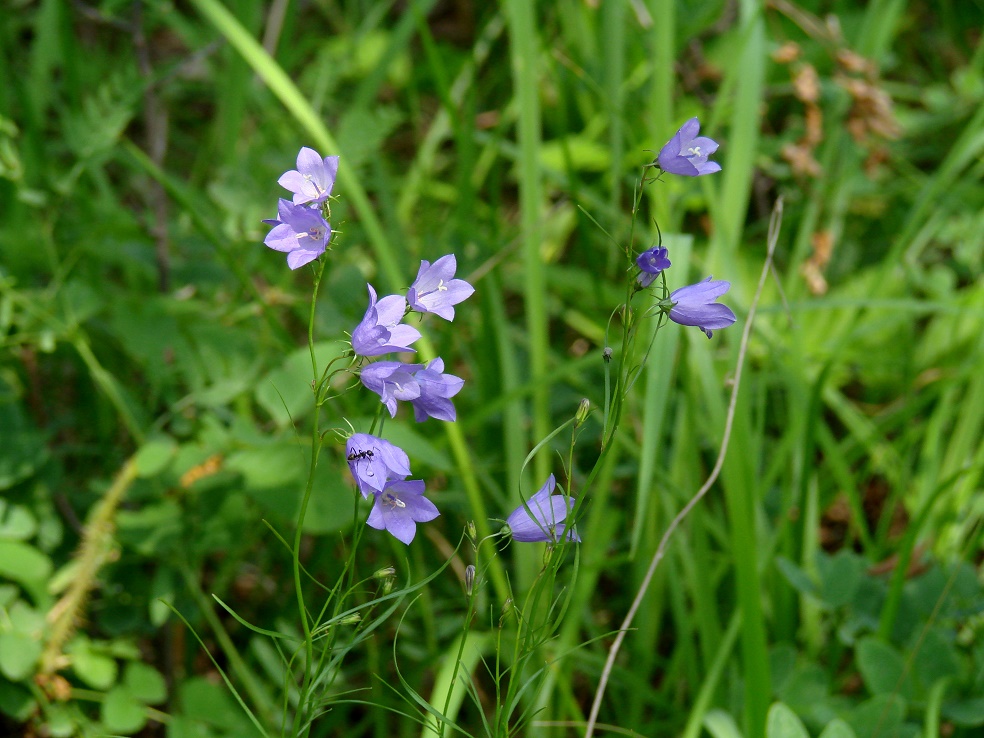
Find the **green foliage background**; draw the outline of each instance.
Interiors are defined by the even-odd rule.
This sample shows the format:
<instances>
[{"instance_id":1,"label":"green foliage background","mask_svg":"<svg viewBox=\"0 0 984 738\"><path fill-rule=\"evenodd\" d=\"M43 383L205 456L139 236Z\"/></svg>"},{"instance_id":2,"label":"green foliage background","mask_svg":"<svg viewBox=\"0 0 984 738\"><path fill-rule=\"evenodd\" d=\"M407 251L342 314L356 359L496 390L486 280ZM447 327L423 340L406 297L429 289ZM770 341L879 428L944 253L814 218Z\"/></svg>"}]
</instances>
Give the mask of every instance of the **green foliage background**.
<instances>
[{"instance_id":1,"label":"green foliage background","mask_svg":"<svg viewBox=\"0 0 984 738\"><path fill-rule=\"evenodd\" d=\"M287 547L307 468L303 423L312 408L305 343L310 277L261 244L281 191L275 182L304 144L343 157L332 221L339 233L315 315L320 359L327 363L364 312L367 280L384 294L407 288L420 261L453 252L477 292L451 325L428 323L428 340L466 382L453 427L398 418L387 433L408 451L443 514L408 549L369 529L360 547L360 576L394 565L398 582L419 582L449 558L468 520L489 531L551 472L563 475L555 447L546 449L523 474L525 454L587 399L601 406L606 324L627 278L617 247L629 239L631 198L644 164L689 116L721 144L722 174L649 186L636 223L634 250L653 244L658 221L677 287L709 275L730 280L739 325L713 337L671 326L661 334L630 400L621 437L585 507L578 576L561 630L536 652L547 679L513 734L573 735L583 726L609 645L668 522L705 479L719 447L744 315L764 259L768 214L780 196L785 210L775 268L756 321L730 449L719 483L679 530L622 651L602 705L600 722L642 736L974 736L984 723L984 599L980 583L984 400L984 161L984 5L968 2L560 0L556 3L320 0L309 3L5 0L0 17L0 675L0 734L246 736L254 731L205 653L212 653L246 703L271 726L283 707L284 667L271 641L241 625L212 595L258 626L296 631ZM455 658L464 610L461 557L369 637L341 642L331 704L311 735L423 735L408 688L443 705L441 665ZM352 533L354 501L341 443L322 453L302 559L308 571L329 582ZM478 654L491 660L505 591L494 577L484 582L468 655L474 688L456 708L458 723L479 736L496 687ZM498 559L516 592L530 586L542 552L513 545ZM596 459L599 428L589 423L578 440L572 487ZM354 393L333 408L332 426L370 417L376 404Z\"/></svg>"}]
</instances>

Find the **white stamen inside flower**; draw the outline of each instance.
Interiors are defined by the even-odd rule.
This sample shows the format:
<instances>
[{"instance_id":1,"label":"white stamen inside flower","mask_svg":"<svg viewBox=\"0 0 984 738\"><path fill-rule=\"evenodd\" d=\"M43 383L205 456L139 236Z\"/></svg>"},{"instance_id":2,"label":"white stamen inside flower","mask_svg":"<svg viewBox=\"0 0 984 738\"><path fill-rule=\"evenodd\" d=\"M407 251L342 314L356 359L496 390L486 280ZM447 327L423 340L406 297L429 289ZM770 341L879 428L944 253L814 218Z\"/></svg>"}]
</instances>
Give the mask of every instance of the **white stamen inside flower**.
<instances>
[{"instance_id":1,"label":"white stamen inside flower","mask_svg":"<svg viewBox=\"0 0 984 738\"><path fill-rule=\"evenodd\" d=\"M447 286L445 286L443 279L441 279L437 288L437 291L446 291L448 290Z\"/></svg>"},{"instance_id":2,"label":"white stamen inside flower","mask_svg":"<svg viewBox=\"0 0 984 738\"><path fill-rule=\"evenodd\" d=\"M691 156L701 156L700 146L695 146L697 147L691 147L687 150Z\"/></svg>"},{"instance_id":3,"label":"white stamen inside flower","mask_svg":"<svg viewBox=\"0 0 984 738\"><path fill-rule=\"evenodd\" d=\"M401 500L391 493L385 493L383 496L383 503L392 508L400 508L402 509L406 507L406 504Z\"/></svg>"}]
</instances>

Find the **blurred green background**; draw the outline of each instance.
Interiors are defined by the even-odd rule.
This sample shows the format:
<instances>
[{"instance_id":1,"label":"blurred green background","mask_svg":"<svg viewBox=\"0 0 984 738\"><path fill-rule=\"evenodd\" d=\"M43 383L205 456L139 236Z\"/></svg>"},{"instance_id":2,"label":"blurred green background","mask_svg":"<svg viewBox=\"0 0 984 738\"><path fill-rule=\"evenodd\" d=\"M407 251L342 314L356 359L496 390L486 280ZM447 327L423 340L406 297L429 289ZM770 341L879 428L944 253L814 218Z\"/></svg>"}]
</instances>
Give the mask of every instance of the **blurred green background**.
<instances>
[{"instance_id":1,"label":"blurred green background","mask_svg":"<svg viewBox=\"0 0 984 738\"><path fill-rule=\"evenodd\" d=\"M525 455L585 399L603 406L605 327L629 280L620 247L640 251L655 243L657 222L672 260L671 289L712 275L730 281L738 325L713 337L673 325L662 331L628 403L618 443L586 500L573 600L555 637L540 647L543 689L525 694L513 735L579 735L609 647L667 523L706 478L718 450L743 321L765 258L768 216L780 196L785 208L775 263L753 330L731 445L720 481L677 533L622 650L601 707L599 734L658 736L977 736L984 727L984 602L980 573L984 419L984 44L981 0L734 0L273 1L2 0L0 27L0 735L226 737L255 734L205 649L268 726L280 715L285 668L274 646L217 605L213 593L259 627L297 631L286 547L307 470L304 423L312 405L306 339L311 276L261 244L282 191L275 183L304 145L342 157L332 222L338 232L316 309L315 335L325 362L364 313L367 281L385 295L408 287L420 261L451 253L477 292L450 323L427 322L425 332L452 372L466 379L454 427L399 416L386 433L407 450L443 516L421 528L410 549L370 529L360 546L360 576L394 565L400 582L419 581L449 558L468 520L494 531L526 490L563 471L552 443L522 472ZM399 675L427 700L440 692L439 666L455 656L464 611L462 555L395 618L339 657L326 711L310 735L427 736ZM330 584L351 534L353 494L341 444L327 435L301 559L308 570ZM631 203L643 167L687 118L720 143L721 174L649 185L632 231ZM484 665L472 663L473 689L455 713L462 728L482 736L496 687ZM487 580L472 632L490 660L504 592ZM531 584L541 552L515 545L498 558L517 592ZM589 422L579 437L569 486L576 492L598 455L599 425ZM327 424L362 423L376 411L374 399L356 392L332 405ZM204 647L163 602L172 603L204 641Z\"/></svg>"}]
</instances>

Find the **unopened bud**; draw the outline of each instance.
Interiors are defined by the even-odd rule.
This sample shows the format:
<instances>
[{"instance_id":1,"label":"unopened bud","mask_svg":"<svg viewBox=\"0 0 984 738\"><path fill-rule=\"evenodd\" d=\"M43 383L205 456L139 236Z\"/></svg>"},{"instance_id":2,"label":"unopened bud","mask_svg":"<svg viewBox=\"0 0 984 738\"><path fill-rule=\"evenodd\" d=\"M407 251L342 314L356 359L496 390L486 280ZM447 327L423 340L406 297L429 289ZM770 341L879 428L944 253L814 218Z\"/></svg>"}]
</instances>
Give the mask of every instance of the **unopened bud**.
<instances>
[{"instance_id":1,"label":"unopened bud","mask_svg":"<svg viewBox=\"0 0 984 738\"><path fill-rule=\"evenodd\" d=\"M575 427L584 423L588 416L590 411L590 402L586 397L580 401L575 417Z\"/></svg>"},{"instance_id":2,"label":"unopened bud","mask_svg":"<svg viewBox=\"0 0 984 738\"><path fill-rule=\"evenodd\" d=\"M474 521L468 521L466 525L466 533L469 538L474 542L477 538L477 531L476 526Z\"/></svg>"},{"instance_id":3,"label":"unopened bud","mask_svg":"<svg viewBox=\"0 0 984 738\"><path fill-rule=\"evenodd\" d=\"M472 594L476 570L474 565L468 565L465 569L464 581L466 594L470 597Z\"/></svg>"},{"instance_id":4,"label":"unopened bud","mask_svg":"<svg viewBox=\"0 0 984 738\"><path fill-rule=\"evenodd\" d=\"M353 613L341 619L338 622L338 624L343 625L352 625L357 624L362 621L362 616L358 613Z\"/></svg>"},{"instance_id":5,"label":"unopened bud","mask_svg":"<svg viewBox=\"0 0 984 738\"><path fill-rule=\"evenodd\" d=\"M390 566L378 570L373 574L373 578L378 579L387 579L395 577L396 572L394 567Z\"/></svg>"},{"instance_id":6,"label":"unopened bud","mask_svg":"<svg viewBox=\"0 0 984 738\"><path fill-rule=\"evenodd\" d=\"M603 358L606 363L610 363L613 355L613 350L610 346L606 346L603 351Z\"/></svg>"}]
</instances>

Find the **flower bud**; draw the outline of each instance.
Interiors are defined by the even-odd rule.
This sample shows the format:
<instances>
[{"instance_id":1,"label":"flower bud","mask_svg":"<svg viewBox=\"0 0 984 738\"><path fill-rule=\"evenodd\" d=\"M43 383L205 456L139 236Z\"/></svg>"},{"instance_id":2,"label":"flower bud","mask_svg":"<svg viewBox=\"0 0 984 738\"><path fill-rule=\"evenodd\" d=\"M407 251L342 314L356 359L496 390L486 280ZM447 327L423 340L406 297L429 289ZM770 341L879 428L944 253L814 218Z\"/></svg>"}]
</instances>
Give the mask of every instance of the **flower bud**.
<instances>
[{"instance_id":1,"label":"flower bud","mask_svg":"<svg viewBox=\"0 0 984 738\"><path fill-rule=\"evenodd\" d=\"M586 397L580 401L575 417L575 427L576 427L584 423L588 416L590 411L590 402Z\"/></svg>"},{"instance_id":2,"label":"flower bud","mask_svg":"<svg viewBox=\"0 0 984 738\"><path fill-rule=\"evenodd\" d=\"M396 572L394 567L390 566L378 570L373 574L373 578L378 579L386 579L395 577Z\"/></svg>"},{"instance_id":3,"label":"flower bud","mask_svg":"<svg viewBox=\"0 0 984 738\"><path fill-rule=\"evenodd\" d=\"M468 565L465 570L464 581L466 594L470 597L472 594L476 570L474 565Z\"/></svg>"},{"instance_id":4,"label":"flower bud","mask_svg":"<svg viewBox=\"0 0 984 738\"><path fill-rule=\"evenodd\" d=\"M352 625L360 623L362 620L362 616L358 613L353 613L341 619L338 622L338 624L343 625Z\"/></svg>"},{"instance_id":5,"label":"flower bud","mask_svg":"<svg viewBox=\"0 0 984 738\"><path fill-rule=\"evenodd\" d=\"M469 538L474 542L477 538L477 531L476 526L474 521L468 521L466 525L466 533Z\"/></svg>"},{"instance_id":6,"label":"flower bud","mask_svg":"<svg viewBox=\"0 0 984 738\"><path fill-rule=\"evenodd\" d=\"M613 353L613 349L607 345L603 351L603 358L606 364L611 362L612 357Z\"/></svg>"}]
</instances>

